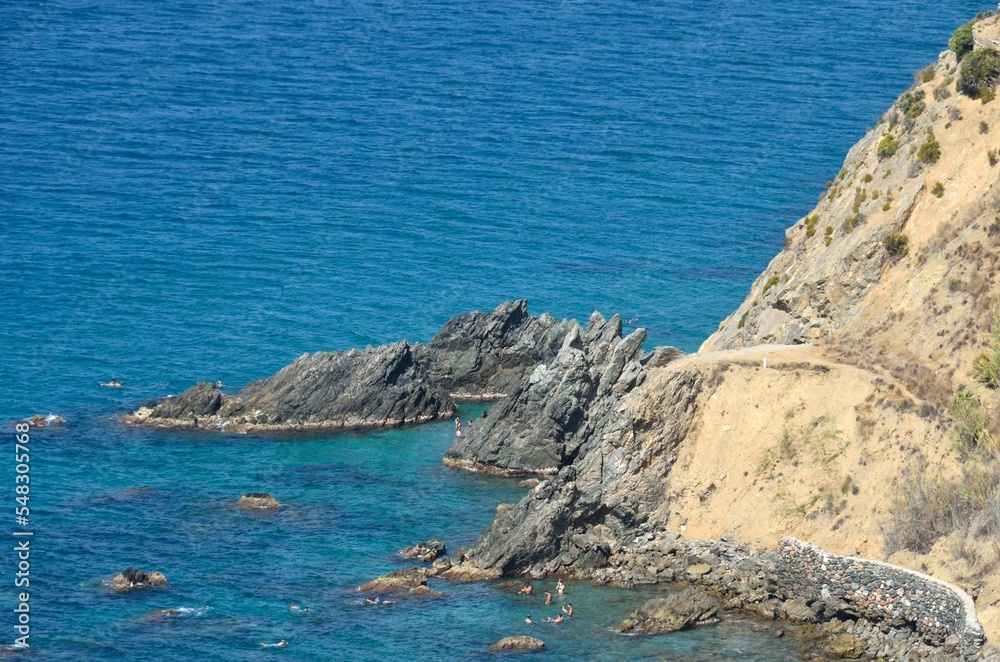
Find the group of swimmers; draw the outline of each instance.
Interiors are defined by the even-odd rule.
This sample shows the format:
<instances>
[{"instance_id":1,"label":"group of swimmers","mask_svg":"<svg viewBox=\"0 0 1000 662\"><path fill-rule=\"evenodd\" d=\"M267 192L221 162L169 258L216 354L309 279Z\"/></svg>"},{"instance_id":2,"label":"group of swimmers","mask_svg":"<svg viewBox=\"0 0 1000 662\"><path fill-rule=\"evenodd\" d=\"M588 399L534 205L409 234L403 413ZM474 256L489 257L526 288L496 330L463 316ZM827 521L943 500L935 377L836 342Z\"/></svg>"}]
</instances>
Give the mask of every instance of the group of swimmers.
<instances>
[{"instance_id":1,"label":"group of swimmers","mask_svg":"<svg viewBox=\"0 0 1000 662\"><path fill-rule=\"evenodd\" d=\"M548 617L543 622L555 624L561 624L564 620L563 613L567 617L572 617L574 612L573 606L570 602L562 606L561 611L556 617ZM517 593L529 596L533 594L533 588L530 583L526 583ZM565 594L565 585L561 580L557 580L556 589L557 594L561 596ZM552 604L552 593L548 590L544 591L545 599L544 603L546 606ZM535 624L530 613L524 621L528 624Z\"/></svg>"},{"instance_id":2,"label":"group of swimmers","mask_svg":"<svg viewBox=\"0 0 1000 662\"><path fill-rule=\"evenodd\" d=\"M271 643L261 642L261 647L266 648L282 648L288 646L289 642L283 639L275 643ZM292 602L289 606L290 611L303 612L311 611L309 607L304 607Z\"/></svg>"}]
</instances>

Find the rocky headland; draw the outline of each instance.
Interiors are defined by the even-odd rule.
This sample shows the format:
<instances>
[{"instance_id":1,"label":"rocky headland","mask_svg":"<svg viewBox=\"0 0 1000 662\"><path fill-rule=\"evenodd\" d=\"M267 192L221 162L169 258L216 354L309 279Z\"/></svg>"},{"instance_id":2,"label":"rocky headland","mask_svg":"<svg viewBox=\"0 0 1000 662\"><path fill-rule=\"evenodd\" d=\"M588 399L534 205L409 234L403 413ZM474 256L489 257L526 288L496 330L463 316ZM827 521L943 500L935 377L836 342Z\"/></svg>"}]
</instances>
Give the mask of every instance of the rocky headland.
<instances>
[{"instance_id":1,"label":"rocky headland","mask_svg":"<svg viewBox=\"0 0 1000 662\"><path fill-rule=\"evenodd\" d=\"M229 396L207 383L125 416L126 423L259 430L393 426L448 418L461 400L499 400L454 441L443 460L448 466L533 480L521 502L498 506L495 518L472 546L441 557L432 541L405 551L433 565L389 573L362 588L367 591L424 591L428 576L459 581L559 575L621 585L668 582L696 588L664 601L640 605L621 630L651 633L709 624L721 609L802 624L825 641L824 656L835 659L1000 659L986 639L1000 637L1000 384L1000 249L1000 103L993 102L1000 75L1000 18L986 14L960 29L950 45L851 150L814 208L788 230L783 249L753 284L745 301L692 356L667 347L645 353L641 328L622 338L622 319L594 314L586 324L528 315L525 301L507 302L490 313L466 313L448 322L429 343L305 355L271 377Z\"/></svg>"},{"instance_id":2,"label":"rocky headland","mask_svg":"<svg viewBox=\"0 0 1000 662\"><path fill-rule=\"evenodd\" d=\"M269 378L250 383L233 395L223 394L214 383L204 381L181 393L123 415L127 424L188 428L199 427L237 432L374 428L394 427L445 419L455 414L456 402L502 398L541 362L549 361L561 346L570 323L560 323L550 316L529 317L525 300L506 302L490 313L465 313L449 321L429 343L410 345L406 340L373 348L305 354Z\"/></svg>"}]
</instances>

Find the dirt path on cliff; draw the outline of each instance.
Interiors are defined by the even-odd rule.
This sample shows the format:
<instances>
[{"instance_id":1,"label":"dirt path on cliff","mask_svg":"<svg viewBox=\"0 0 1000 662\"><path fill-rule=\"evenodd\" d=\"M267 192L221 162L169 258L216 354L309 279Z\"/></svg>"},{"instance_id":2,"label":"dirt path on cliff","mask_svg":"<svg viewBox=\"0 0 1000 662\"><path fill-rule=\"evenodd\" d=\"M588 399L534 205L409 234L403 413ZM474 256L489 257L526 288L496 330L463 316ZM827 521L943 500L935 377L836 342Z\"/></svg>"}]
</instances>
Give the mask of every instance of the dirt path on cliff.
<instances>
[{"instance_id":1,"label":"dirt path on cliff","mask_svg":"<svg viewBox=\"0 0 1000 662\"><path fill-rule=\"evenodd\" d=\"M669 364L668 367L680 369L696 365L731 363L759 363L763 366L764 358L770 367L792 363L805 363L811 365L821 365L829 367L852 367L829 359L819 347L811 344L799 344L797 345L760 345L731 350L712 351L687 355Z\"/></svg>"}]
</instances>

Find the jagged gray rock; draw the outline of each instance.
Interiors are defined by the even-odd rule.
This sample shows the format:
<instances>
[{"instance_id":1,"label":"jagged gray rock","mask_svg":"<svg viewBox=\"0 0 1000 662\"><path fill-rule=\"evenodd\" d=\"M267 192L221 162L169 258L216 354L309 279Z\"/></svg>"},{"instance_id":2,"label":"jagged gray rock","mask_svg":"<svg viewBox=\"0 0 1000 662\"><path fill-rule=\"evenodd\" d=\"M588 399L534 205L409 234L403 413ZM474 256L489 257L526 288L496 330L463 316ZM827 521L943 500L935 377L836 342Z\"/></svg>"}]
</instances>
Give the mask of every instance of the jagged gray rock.
<instances>
[{"instance_id":1,"label":"jagged gray rock","mask_svg":"<svg viewBox=\"0 0 1000 662\"><path fill-rule=\"evenodd\" d=\"M444 419L453 415L456 400L496 399L513 391L541 361L552 361L575 322L557 322L550 316L530 317L526 300L505 302L489 313L466 313L451 319L427 345L411 345L404 341L373 348L305 354L269 378L249 384L234 395L226 395L210 382L202 382L181 394L124 415L126 423L181 427L206 427L236 431L386 427Z\"/></svg>"},{"instance_id":2,"label":"jagged gray rock","mask_svg":"<svg viewBox=\"0 0 1000 662\"><path fill-rule=\"evenodd\" d=\"M464 313L448 321L428 344L415 346L414 351L419 360L428 366L428 378L461 401L493 400L511 393L540 362L550 361L559 351L564 337L573 323L565 321L559 323L548 313L534 318L528 315L526 299L504 302L490 313Z\"/></svg>"},{"instance_id":3,"label":"jagged gray rock","mask_svg":"<svg viewBox=\"0 0 1000 662\"><path fill-rule=\"evenodd\" d=\"M592 422L602 420L621 397L644 380L645 373L640 362L645 331L639 328L626 338L621 338L622 324L617 314L608 321L595 312L584 331L575 321L570 324L559 351L550 362L537 364L528 379L520 384L508 398L498 403L454 442L445 457L445 464L510 475L530 473L552 474L572 462L580 447L595 431Z\"/></svg>"}]
</instances>

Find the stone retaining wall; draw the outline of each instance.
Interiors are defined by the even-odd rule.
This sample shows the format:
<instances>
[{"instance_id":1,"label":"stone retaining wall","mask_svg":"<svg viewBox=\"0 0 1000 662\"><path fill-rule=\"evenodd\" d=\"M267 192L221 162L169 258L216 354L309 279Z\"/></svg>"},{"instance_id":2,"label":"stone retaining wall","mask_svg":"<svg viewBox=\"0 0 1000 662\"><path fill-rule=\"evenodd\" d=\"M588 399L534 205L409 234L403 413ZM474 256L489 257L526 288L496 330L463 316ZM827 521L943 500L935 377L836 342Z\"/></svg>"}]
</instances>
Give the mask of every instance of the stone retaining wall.
<instances>
[{"instance_id":1,"label":"stone retaining wall","mask_svg":"<svg viewBox=\"0 0 1000 662\"><path fill-rule=\"evenodd\" d=\"M777 553L777 568L781 582L791 595L829 604L843 602L842 610L875 622L885 622L894 627L907 627L915 630L930 644L956 646L967 656L979 649L985 641L984 632L976 616L975 606L970 596L956 586L921 573L877 561L831 554L814 545L788 537L781 539Z\"/></svg>"}]
</instances>

